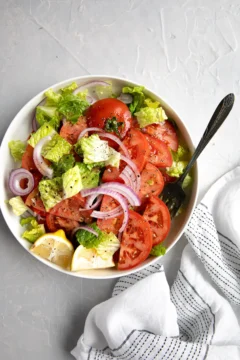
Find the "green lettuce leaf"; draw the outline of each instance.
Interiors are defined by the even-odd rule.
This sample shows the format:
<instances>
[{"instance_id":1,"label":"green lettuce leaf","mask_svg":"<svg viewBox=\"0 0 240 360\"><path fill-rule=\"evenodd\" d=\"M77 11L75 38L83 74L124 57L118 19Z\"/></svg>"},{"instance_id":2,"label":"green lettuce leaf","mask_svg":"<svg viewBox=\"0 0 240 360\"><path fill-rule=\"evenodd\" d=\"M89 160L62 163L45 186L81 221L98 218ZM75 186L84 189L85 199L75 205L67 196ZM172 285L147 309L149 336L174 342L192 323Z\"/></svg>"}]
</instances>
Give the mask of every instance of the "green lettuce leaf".
<instances>
[{"instance_id":1,"label":"green lettuce leaf","mask_svg":"<svg viewBox=\"0 0 240 360\"><path fill-rule=\"evenodd\" d=\"M76 164L76 166L70 169L62 175L63 185L64 199L69 198L75 195L80 192L83 188L82 180L79 167Z\"/></svg>"},{"instance_id":2,"label":"green lettuce leaf","mask_svg":"<svg viewBox=\"0 0 240 360\"><path fill-rule=\"evenodd\" d=\"M147 106L148 107L153 108L155 109L159 107L160 103L157 101L152 101L152 100L148 98L144 100L144 102Z\"/></svg>"},{"instance_id":3,"label":"green lettuce leaf","mask_svg":"<svg viewBox=\"0 0 240 360\"><path fill-rule=\"evenodd\" d=\"M34 217L34 219L28 218L24 220L30 219L29 220L29 221L24 224L27 224L27 228L22 235L22 237L32 243L33 243L40 237L45 234L45 228L43 224L38 224L38 223Z\"/></svg>"},{"instance_id":4,"label":"green lettuce leaf","mask_svg":"<svg viewBox=\"0 0 240 360\"><path fill-rule=\"evenodd\" d=\"M15 161L21 161L26 148L26 143L19 140L13 140L8 143L8 145L9 149L12 156Z\"/></svg>"},{"instance_id":5,"label":"green lettuce leaf","mask_svg":"<svg viewBox=\"0 0 240 360\"><path fill-rule=\"evenodd\" d=\"M55 134L51 140L42 148L42 152L41 153L44 157L45 158L53 162L57 162L61 159L63 155L65 155L69 154L72 148L72 145L59 135Z\"/></svg>"},{"instance_id":6,"label":"green lettuce leaf","mask_svg":"<svg viewBox=\"0 0 240 360\"><path fill-rule=\"evenodd\" d=\"M161 244L157 244L159 245L155 245L151 250L150 254L153 256L161 256L165 255L166 251L166 248Z\"/></svg>"},{"instance_id":7,"label":"green lettuce leaf","mask_svg":"<svg viewBox=\"0 0 240 360\"><path fill-rule=\"evenodd\" d=\"M53 105L55 105L56 106L62 98L62 95L52 90L54 89L51 88L49 89L45 92L45 95L47 99L46 104L50 106Z\"/></svg>"},{"instance_id":8,"label":"green lettuce leaf","mask_svg":"<svg viewBox=\"0 0 240 360\"><path fill-rule=\"evenodd\" d=\"M145 97L144 92L143 93L144 87L142 86L137 86L135 87L123 87L122 92L123 93L127 93L132 95L133 96L133 100L131 104L129 105L129 109L133 115L143 107Z\"/></svg>"},{"instance_id":9,"label":"green lettuce leaf","mask_svg":"<svg viewBox=\"0 0 240 360\"><path fill-rule=\"evenodd\" d=\"M78 165L80 172L82 181L83 189L97 187L99 183L99 179L100 171L98 167L88 168L89 165L88 164L80 163L75 164Z\"/></svg>"},{"instance_id":10,"label":"green lettuce leaf","mask_svg":"<svg viewBox=\"0 0 240 360\"><path fill-rule=\"evenodd\" d=\"M97 253L102 259L107 260L107 259L112 257L115 252L120 248L120 242L116 236L112 233L107 233L103 231L99 234L100 241L98 245L96 248Z\"/></svg>"},{"instance_id":11,"label":"green lettuce leaf","mask_svg":"<svg viewBox=\"0 0 240 360\"><path fill-rule=\"evenodd\" d=\"M182 186L183 189L185 189L190 186L191 186L192 182L192 180L193 180L191 175L187 174L187 175L184 180Z\"/></svg>"},{"instance_id":12,"label":"green lettuce leaf","mask_svg":"<svg viewBox=\"0 0 240 360\"><path fill-rule=\"evenodd\" d=\"M76 88L77 90L78 86L76 82L74 82L69 85L61 89L61 93L63 94L67 94L72 93Z\"/></svg>"},{"instance_id":13,"label":"green lettuce leaf","mask_svg":"<svg viewBox=\"0 0 240 360\"><path fill-rule=\"evenodd\" d=\"M38 142L43 138L49 135L51 136L52 135L56 134L56 132L53 127L51 127L48 123L44 123L35 133L33 133L28 141L28 145L29 144L33 147L35 147Z\"/></svg>"},{"instance_id":14,"label":"green lettuce leaf","mask_svg":"<svg viewBox=\"0 0 240 360\"><path fill-rule=\"evenodd\" d=\"M98 135L94 134L88 137L84 137L79 140L84 159L84 163L88 164L101 162L104 161L108 160L109 156L109 149L108 142L100 139Z\"/></svg>"},{"instance_id":15,"label":"green lettuce leaf","mask_svg":"<svg viewBox=\"0 0 240 360\"><path fill-rule=\"evenodd\" d=\"M144 107L146 108L142 108L137 112L135 112L135 117L136 115L139 124L142 129L148 125L155 123L160 123L167 119L166 113L165 112L162 107L156 108L148 107Z\"/></svg>"},{"instance_id":16,"label":"green lettuce leaf","mask_svg":"<svg viewBox=\"0 0 240 360\"><path fill-rule=\"evenodd\" d=\"M56 178L49 180L42 180L40 181L38 186L41 198L47 211L63 200L63 190L62 177L56 177Z\"/></svg>"},{"instance_id":17,"label":"green lettuce leaf","mask_svg":"<svg viewBox=\"0 0 240 360\"><path fill-rule=\"evenodd\" d=\"M20 216L28 210L28 208L25 204L20 196L17 196L12 198L8 201L12 208L13 213L18 216Z\"/></svg>"},{"instance_id":18,"label":"green lettuce leaf","mask_svg":"<svg viewBox=\"0 0 240 360\"><path fill-rule=\"evenodd\" d=\"M34 216L32 216L25 218L21 218L20 221L20 225L23 226L27 225L27 224L31 223L32 220L36 220Z\"/></svg>"},{"instance_id":19,"label":"green lettuce leaf","mask_svg":"<svg viewBox=\"0 0 240 360\"><path fill-rule=\"evenodd\" d=\"M60 176L70 169L74 167L75 161L74 156L71 154L67 154L69 155L63 155L58 162L52 164L51 166L54 172L54 177L58 177Z\"/></svg>"},{"instance_id":20,"label":"green lettuce leaf","mask_svg":"<svg viewBox=\"0 0 240 360\"><path fill-rule=\"evenodd\" d=\"M114 149L110 147L109 148L109 157L107 161L105 161L105 162L106 167L107 165L111 165L111 166L119 168L120 162L120 160L121 154Z\"/></svg>"},{"instance_id":21,"label":"green lettuce leaf","mask_svg":"<svg viewBox=\"0 0 240 360\"><path fill-rule=\"evenodd\" d=\"M67 120L73 123L77 122L79 117L82 116L85 111L89 106L89 104L86 100L82 100L79 96L72 94L66 94L60 101L57 108L59 113L64 116Z\"/></svg>"},{"instance_id":22,"label":"green lettuce leaf","mask_svg":"<svg viewBox=\"0 0 240 360\"><path fill-rule=\"evenodd\" d=\"M171 167L166 169L167 174L174 177L180 177L187 165L189 161L190 155L189 150L185 147L181 145L179 145L177 152L172 151L173 163Z\"/></svg>"},{"instance_id":23,"label":"green lettuce leaf","mask_svg":"<svg viewBox=\"0 0 240 360\"><path fill-rule=\"evenodd\" d=\"M99 244L101 242L101 238L99 236L101 232L96 223L94 223L88 226L92 227L98 234L98 236L96 236L88 231L86 230L78 230L76 233L76 238L79 244L83 246L88 249L92 248L96 248Z\"/></svg>"},{"instance_id":24,"label":"green lettuce leaf","mask_svg":"<svg viewBox=\"0 0 240 360\"><path fill-rule=\"evenodd\" d=\"M36 110L36 118L39 125L41 126L46 123L50 126L56 130L58 130L59 127L61 122L61 119L56 110L56 107L38 106Z\"/></svg>"}]
</instances>

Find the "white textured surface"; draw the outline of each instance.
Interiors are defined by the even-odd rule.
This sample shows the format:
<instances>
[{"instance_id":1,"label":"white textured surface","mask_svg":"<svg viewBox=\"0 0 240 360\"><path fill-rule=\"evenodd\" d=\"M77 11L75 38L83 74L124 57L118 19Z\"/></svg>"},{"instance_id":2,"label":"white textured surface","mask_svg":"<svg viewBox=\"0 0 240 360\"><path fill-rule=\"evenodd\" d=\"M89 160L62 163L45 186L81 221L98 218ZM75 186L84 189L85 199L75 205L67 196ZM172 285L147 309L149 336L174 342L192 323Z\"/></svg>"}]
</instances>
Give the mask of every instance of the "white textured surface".
<instances>
[{"instance_id":1,"label":"white textured surface","mask_svg":"<svg viewBox=\"0 0 240 360\"><path fill-rule=\"evenodd\" d=\"M0 126L1 138L18 110L34 95L47 86L69 77L87 74L106 74L126 77L149 86L167 100L187 124L193 135L193 141L197 143L214 109L223 96L233 91L236 96L236 104L230 116L201 157L200 164L200 196L222 174L239 164L240 144L239 138L240 126L239 114L240 110L239 96L240 92L240 1L222 0L134 0L55 0L10 0L0 2ZM86 315L90 308L110 295L114 281L89 281L72 278L53 271L31 257L14 241L1 216L0 253L0 358L4 360L56 359L61 360L72 359L68 351L73 347L83 328ZM175 276L184 243L182 239L165 259L167 276L171 282Z\"/></svg>"}]
</instances>

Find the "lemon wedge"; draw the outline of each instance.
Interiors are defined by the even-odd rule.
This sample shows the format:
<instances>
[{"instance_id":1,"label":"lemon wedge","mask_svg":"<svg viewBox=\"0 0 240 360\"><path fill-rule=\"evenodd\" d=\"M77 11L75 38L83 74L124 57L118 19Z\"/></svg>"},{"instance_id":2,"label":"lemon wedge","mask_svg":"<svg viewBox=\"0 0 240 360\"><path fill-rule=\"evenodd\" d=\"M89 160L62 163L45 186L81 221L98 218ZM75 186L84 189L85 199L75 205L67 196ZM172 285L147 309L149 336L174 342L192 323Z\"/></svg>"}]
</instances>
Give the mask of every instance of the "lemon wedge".
<instances>
[{"instance_id":1,"label":"lemon wedge","mask_svg":"<svg viewBox=\"0 0 240 360\"><path fill-rule=\"evenodd\" d=\"M80 244L75 251L72 259L71 270L74 271L84 270L91 269L98 269L103 268L114 267L115 265L111 256L106 259L103 259L102 257L98 255L96 250L94 249L88 249L84 247Z\"/></svg>"},{"instance_id":2,"label":"lemon wedge","mask_svg":"<svg viewBox=\"0 0 240 360\"><path fill-rule=\"evenodd\" d=\"M64 230L59 230L53 233L47 233L42 236L34 243L30 249L31 252L67 270L69 270L71 266L72 257L73 257L74 250L73 246L70 241L66 238Z\"/></svg>"}]
</instances>

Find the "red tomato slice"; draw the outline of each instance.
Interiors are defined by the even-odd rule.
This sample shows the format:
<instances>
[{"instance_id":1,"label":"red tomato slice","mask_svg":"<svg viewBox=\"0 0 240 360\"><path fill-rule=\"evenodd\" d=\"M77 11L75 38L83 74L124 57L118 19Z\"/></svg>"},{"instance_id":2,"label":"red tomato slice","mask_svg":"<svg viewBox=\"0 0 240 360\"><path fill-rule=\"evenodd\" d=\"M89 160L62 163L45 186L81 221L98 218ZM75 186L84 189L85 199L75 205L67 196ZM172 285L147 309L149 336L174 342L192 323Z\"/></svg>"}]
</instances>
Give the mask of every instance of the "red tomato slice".
<instances>
[{"instance_id":1,"label":"red tomato slice","mask_svg":"<svg viewBox=\"0 0 240 360\"><path fill-rule=\"evenodd\" d=\"M25 201L25 204L33 209L33 211L34 211L42 216L46 216L46 210L42 201L40 197L40 194L38 188L35 188L27 197Z\"/></svg>"},{"instance_id":2,"label":"red tomato slice","mask_svg":"<svg viewBox=\"0 0 240 360\"><path fill-rule=\"evenodd\" d=\"M33 154L34 148L28 144L24 153L22 157L22 168L26 169L26 170L30 171L35 170L33 171L38 171L33 160Z\"/></svg>"},{"instance_id":3,"label":"red tomato slice","mask_svg":"<svg viewBox=\"0 0 240 360\"><path fill-rule=\"evenodd\" d=\"M80 210L84 208L85 202L86 200L79 194L76 195L62 201L49 210L49 213L53 215L62 217L68 219L77 221L82 222L90 223L92 220L91 216L92 210Z\"/></svg>"},{"instance_id":4,"label":"red tomato slice","mask_svg":"<svg viewBox=\"0 0 240 360\"><path fill-rule=\"evenodd\" d=\"M117 235L122 224L123 219L123 215L118 216L118 217L110 219L98 219L97 222L98 227L103 231L110 232L112 232ZM106 212L112 210L118 206L119 206L119 203L114 200L113 198L107 195L104 195L101 205L100 211Z\"/></svg>"},{"instance_id":5,"label":"red tomato slice","mask_svg":"<svg viewBox=\"0 0 240 360\"><path fill-rule=\"evenodd\" d=\"M161 171L161 172L163 176L164 181L165 185L167 183L175 182L177 179L177 177L173 177L169 175L164 171Z\"/></svg>"},{"instance_id":6,"label":"red tomato slice","mask_svg":"<svg viewBox=\"0 0 240 360\"><path fill-rule=\"evenodd\" d=\"M164 202L157 197L155 196L151 196L148 202L145 210L143 215L144 219L148 222L152 230L153 238L153 246L154 246L162 242L167 236L169 232L171 223L171 219L169 211L167 207Z\"/></svg>"},{"instance_id":7,"label":"red tomato slice","mask_svg":"<svg viewBox=\"0 0 240 360\"><path fill-rule=\"evenodd\" d=\"M173 162L172 156L170 151L167 145L162 141L154 137L147 134L145 134L145 136L148 142L150 149L150 153L148 158L148 162L158 167L171 167Z\"/></svg>"},{"instance_id":8,"label":"red tomato slice","mask_svg":"<svg viewBox=\"0 0 240 360\"><path fill-rule=\"evenodd\" d=\"M136 165L138 167L139 171L142 171L146 163L149 156L150 150L147 139L146 138L142 132L136 129L132 128L128 133L123 142L123 143L127 148L129 152L130 156L132 160Z\"/></svg>"},{"instance_id":9,"label":"red tomato slice","mask_svg":"<svg viewBox=\"0 0 240 360\"><path fill-rule=\"evenodd\" d=\"M118 263L118 269L123 270L130 269L138 265L142 262L146 260L150 253L152 246L152 232L150 226L146 220L139 214L129 209L129 220L127 225L123 233L121 242L119 262Z\"/></svg>"},{"instance_id":10,"label":"red tomato slice","mask_svg":"<svg viewBox=\"0 0 240 360\"><path fill-rule=\"evenodd\" d=\"M60 132L60 136L67 140L72 145L76 143L78 139L78 137L83 130L87 128L87 124L86 119L84 116L81 116L75 124L70 123L72 122L66 121L65 124L61 127Z\"/></svg>"},{"instance_id":11,"label":"red tomato slice","mask_svg":"<svg viewBox=\"0 0 240 360\"><path fill-rule=\"evenodd\" d=\"M67 233L65 234L69 234L73 231L72 230L79 226L79 224L77 221L64 218L52 215L53 214L47 214L46 219L46 221L47 227L50 232L54 232L60 229L62 229Z\"/></svg>"},{"instance_id":12,"label":"red tomato slice","mask_svg":"<svg viewBox=\"0 0 240 360\"><path fill-rule=\"evenodd\" d=\"M119 179L120 171L118 168L110 166L107 166L104 172L101 180L105 183L106 182L117 182L124 183L124 182L120 177Z\"/></svg>"},{"instance_id":13,"label":"red tomato slice","mask_svg":"<svg viewBox=\"0 0 240 360\"><path fill-rule=\"evenodd\" d=\"M86 114L87 122L89 127L96 127L104 129L105 128L105 124L108 119L116 118L118 122L123 124L117 128L120 134L120 138L124 138L131 126L132 119L131 114L126 104L119 100L114 98L107 98L98 101L89 107ZM118 135L115 132L114 135Z\"/></svg>"},{"instance_id":14,"label":"red tomato slice","mask_svg":"<svg viewBox=\"0 0 240 360\"><path fill-rule=\"evenodd\" d=\"M168 121L163 122L165 123L160 124L156 124L148 125L145 129L145 130L148 134L161 140L167 144L173 151L177 151L178 147L178 137L175 129L173 125Z\"/></svg>"},{"instance_id":15,"label":"red tomato slice","mask_svg":"<svg viewBox=\"0 0 240 360\"><path fill-rule=\"evenodd\" d=\"M164 180L162 175L160 171L153 165L149 163L147 163L144 169L141 174L141 184L140 191L139 195L143 203L149 196L153 195L157 196L162 192L164 185Z\"/></svg>"}]
</instances>

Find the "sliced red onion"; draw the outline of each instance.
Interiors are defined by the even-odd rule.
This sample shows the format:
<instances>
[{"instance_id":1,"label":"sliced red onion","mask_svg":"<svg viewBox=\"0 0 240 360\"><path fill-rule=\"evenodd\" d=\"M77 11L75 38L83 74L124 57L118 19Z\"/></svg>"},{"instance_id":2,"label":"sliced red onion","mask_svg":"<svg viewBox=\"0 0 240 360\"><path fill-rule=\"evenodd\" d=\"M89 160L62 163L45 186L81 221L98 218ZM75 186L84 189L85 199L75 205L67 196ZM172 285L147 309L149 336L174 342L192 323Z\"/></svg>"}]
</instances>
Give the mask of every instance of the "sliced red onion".
<instances>
[{"instance_id":1,"label":"sliced red onion","mask_svg":"<svg viewBox=\"0 0 240 360\"><path fill-rule=\"evenodd\" d=\"M87 102L90 104L92 104L96 102L97 100L97 99L91 96L87 95L86 98Z\"/></svg>"},{"instance_id":2,"label":"sliced red onion","mask_svg":"<svg viewBox=\"0 0 240 360\"><path fill-rule=\"evenodd\" d=\"M123 155L121 155L121 160L122 160L128 164L133 170L136 177L136 192L138 193L140 189L141 183L141 176L139 171L136 165L132 160L127 157L126 157Z\"/></svg>"},{"instance_id":3,"label":"sliced red onion","mask_svg":"<svg viewBox=\"0 0 240 360\"><path fill-rule=\"evenodd\" d=\"M14 195L23 196L27 195L33 190L34 186L34 180L33 176L28 170L21 168L12 171L9 178L9 187L11 191L12 191ZM27 185L26 189L23 189L20 185L20 181L27 179Z\"/></svg>"},{"instance_id":4,"label":"sliced red onion","mask_svg":"<svg viewBox=\"0 0 240 360\"><path fill-rule=\"evenodd\" d=\"M92 217L102 219L109 219L114 218L122 214L122 208L123 207L119 206L114 209L107 212L101 211L93 211L91 215Z\"/></svg>"},{"instance_id":5,"label":"sliced red onion","mask_svg":"<svg viewBox=\"0 0 240 360\"><path fill-rule=\"evenodd\" d=\"M100 204L102 200L102 195L97 196L97 199L95 203L94 202L95 198L96 200L96 196L94 195L90 195L92 196L89 196L86 202L85 207L84 209L80 209L80 211L91 210L96 209Z\"/></svg>"},{"instance_id":6,"label":"sliced red onion","mask_svg":"<svg viewBox=\"0 0 240 360\"><path fill-rule=\"evenodd\" d=\"M98 233L92 228L89 226L79 226L72 230L71 237L72 239L74 235L78 230L85 230L89 232L98 237Z\"/></svg>"},{"instance_id":7,"label":"sliced red onion","mask_svg":"<svg viewBox=\"0 0 240 360\"><path fill-rule=\"evenodd\" d=\"M76 94L85 90L86 89L97 86L109 86L110 84L104 81L92 81L90 82L89 82L85 84L80 86L73 91L73 94Z\"/></svg>"},{"instance_id":8,"label":"sliced red onion","mask_svg":"<svg viewBox=\"0 0 240 360\"><path fill-rule=\"evenodd\" d=\"M138 206L142 204L141 203L140 199L136 193L129 187L123 184L115 182L109 182L104 184L103 184L98 187L90 189L85 189L81 191L81 195L84 197L94 194L101 194L101 190L106 190L111 192L112 189L115 193L115 191L125 197L129 201L130 205L134 206Z\"/></svg>"},{"instance_id":9,"label":"sliced red onion","mask_svg":"<svg viewBox=\"0 0 240 360\"><path fill-rule=\"evenodd\" d=\"M103 130L99 128L95 127L89 127L91 128L87 128L82 131L79 136L78 139L79 140L86 135L86 133L95 131L96 132L103 132Z\"/></svg>"},{"instance_id":10,"label":"sliced red onion","mask_svg":"<svg viewBox=\"0 0 240 360\"><path fill-rule=\"evenodd\" d=\"M129 180L130 183L133 190L138 193L137 189L137 185L136 176L132 169L127 165L124 169L121 174L120 176L122 177L121 175L126 176Z\"/></svg>"},{"instance_id":11,"label":"sliced red onion","mask_svg":"<svg viewBox=\"0 0 240 360\"><path fill-rule=\"evenodd\" d=\"M128 104L132 103L133 99L133 96L131 94L127 94L121 93L119 97L118 96L118 100L122 101L123 103Z\"/></svg>"},{"instance_id":12,"label":"sliced red onion","mask_svg":"<svg viewBox=\"0 0 240 360\"><path fill-rule=\"evenodd\" d=\"M129 216L128 208L128 204L125 198L117 192L111 190L107 188L103 188L102 186L98 186L100 187L90 189L82 190L81 194L82 194L83 198L85 196L96 194L97 195L99 194L104 195L108 195L115 199L121 206L123 210L124 216L123 222L121 227L119 230L119 232L123 232L127 224ZM114 183L109 183L110 185ZM92 213L91 216L93 216Z\"/></svg>"},{"instance_id":13,"label":"sliced red onion","mask_svg":"<svg viewBox=\"0 0 240 360\"><path fill-rule=\"evenodd\" d=\"M45 102L46 98L44 98L37 106L35 109L34 115L32 121L32 128L34 132L37 131L37 130L39 127L38 123L36 119L36 109L38 106L42 106Z\"/></svg>"},{"instance_id":14,"label":"sliced red onion","mask_svg":"<svg viewBox=\"0 0 240 360\"><path fill-rule=\"evenodd\" d=\"M123 180L126 185L130 187L134 190L135 190L135 186L131 178L128 174L125 174L122 172L119 177Z\"/></svg>"},{"instance_id":15,"label":"sliced red onion","mask_svg":"<svg viewBox=\"0 0 240 360\"><path fill-rule=\"evenodd\" d=\"M45 176L49 178L52 178L53 174L53 169L48 166L44 160L41 154L42 148L44 145L52 139L52 136L48 135L40 140L37 144L34 149L33 155L33 159L36 166L40 173Z\"/></svg>"}]
</instances>

